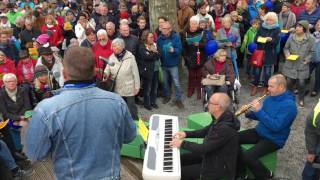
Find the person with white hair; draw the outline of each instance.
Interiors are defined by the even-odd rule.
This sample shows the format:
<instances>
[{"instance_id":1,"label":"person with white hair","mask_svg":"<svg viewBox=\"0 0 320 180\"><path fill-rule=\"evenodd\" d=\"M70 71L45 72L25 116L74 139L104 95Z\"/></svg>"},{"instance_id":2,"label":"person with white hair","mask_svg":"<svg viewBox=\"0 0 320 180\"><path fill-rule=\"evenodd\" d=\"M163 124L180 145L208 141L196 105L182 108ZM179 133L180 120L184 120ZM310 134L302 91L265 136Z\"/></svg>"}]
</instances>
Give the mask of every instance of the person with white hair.
<instances>
[{"instance_id":1,"label":"person with white hair","mask_svg":"<svg viewBox=\"0 0 320 180\"><path fill-rule=\"evenodd\" d=\"M268 81L272 74L272 69L275 64L276 64L277 60L277 56L276 47L278 44L280 40L280 31L277 14L273 12L268 12L264 17L264 21L258 31L255 37L255 43L257 43L257 50L261 50L264 51L264 55L263 59L264 59L262 67L256 67L254 71L254 80L252 83L253 85L251 91L251 96L255 96L257 93L257 86L258 86L261 75L262 70L263 68L262 80L263 78L263 89L262 93L264 94L267 93L268 88ZM264 42L263 39L267 39Z\"/></svg>"},{"instance_id":2,"label":"person with white hair","mask_svg":"<svg viewBox=\"0 0 320 180\"><path fill-rule=\"evenodd\" d=\"M97 33L97 41L92 47L93 55L94 53L95 65L96 77L98 81L102 80L103 72L104 67L105 69L105 62L101 59L104 58L110 58L108 57L112 54L111 45L111 39L110 41L107 35L107 31L103 29L99 29Z\"/></svg>"},{"instance_id":3,"label":"person with white hair","mask_svg":"<svg viewBox=\"0 0 320 180\"><path fill-rule=\"evenodd\" d=\"M140 80L138 68L135 57L131 52L125 49L125 44L124 40L120 38L117 38L113 40L111 47L113 52L109 59L109 63L115 65L107 65L104 71L106 77L113 79L115 82L114 92L118 94L123 97L127 104L130 111L131 115L134 120L139 120L137 108L135 102L135 96L139 93L140 87Z\"/></svg>"},{"instance_id":4,"label":"person with white hair","mask_svg":"<svg viewBox=\"0 0 320 180\"><path fill-rule=\"evenodd\" d=\"M110 40L113 40L119 36L119 35L115 28L115 24L112 22L108 22L106 25L106 29L108 37Z\"/></svg>"},{"instance_id":5,"label":"person with white hair","mask_svg":"<svg viewBox=\"0 0 320 180\"><path fill-rule=\"evenodd\" d=\"M194 91L196 90L197 94L197 99L201 99L201 74L202 68L204 64L206 61L206 56L204 50L205 45L206 41L206 35L203 30L199 28L199 18L196 16L192 16L189 21L189 24L187 28L183 31L182 35L182 55L185 61L185 63L188 69L188 92L187 97L191 97Z\"/></svg>"},{"instance_id":6,"label":"person with white hair","mask_svg":"<svg viewBox=\"0 0 320 180\"><path fill-rule=\"evenodd\" d=\"M24 29L25 19L22 17L20 16L16 18L15 22L15 26L13 28L13 36L17 39L18 39L21 37L19 36L23 29Z\"/></svg>"}]
</instances>

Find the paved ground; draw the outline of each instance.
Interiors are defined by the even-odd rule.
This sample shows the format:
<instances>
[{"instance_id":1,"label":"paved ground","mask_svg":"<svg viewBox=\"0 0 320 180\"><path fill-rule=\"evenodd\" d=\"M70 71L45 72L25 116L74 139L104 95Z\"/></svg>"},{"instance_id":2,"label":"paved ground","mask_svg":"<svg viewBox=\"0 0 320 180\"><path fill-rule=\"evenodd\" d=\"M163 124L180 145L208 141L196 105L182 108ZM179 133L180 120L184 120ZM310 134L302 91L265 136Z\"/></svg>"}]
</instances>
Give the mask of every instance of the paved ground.
<instances>
[{"instance_id":1,"label":"paved ground","mask_svg":"<svg viewBox=\"0 0 320 180\"><path fill-rule=\"evenodd\" d=\"M278 152L278 166L275 179L281 179L296 180L301 179L301 172L303 167L305 150L305 144L303 131L305 126L305 117L308 111L315 105L318 100L319 96L316 98L310 98L308 95L305 100L305 108L299 108L299 112L298 116L293 124L290 136L286 145L283 149ZM142 107L139 107L139 113L143 119L148 120L151 115L156 113L163 114L174 115L179 116L180 122L180 126L186 126L186 119L189 114L197 113L202 111L202 103L198 100L196 100L196 94L191 98L185 98L187 73L185 69L184 69L181 77L184 94L184 98L185 110L179 110L171 101L168 105L163 105L161 97L158 100L159 109L150 111L146 110ZM49 180L53 179L51 161L44 161L33 166L36 172L32 177L28 178L28 180ZM245 104L251 101L255 97L250 97L249 92L250 87L246 79L247 78L242 78L241 81L243 86L242 86L239 97L240 101L240 105ZM126 169L126 167L122 167L122 179L127 180L132 180L136 179ZM242 123L242 127L248 128L254 126L256 122L247 121L244 117L240 117ZM142 170L142 162L138 160L137 161L133 161L138 169ZM243 74L242 77L246 77ZM260 97L260 94L256 95Z\"/></svg>"}]
</instances>

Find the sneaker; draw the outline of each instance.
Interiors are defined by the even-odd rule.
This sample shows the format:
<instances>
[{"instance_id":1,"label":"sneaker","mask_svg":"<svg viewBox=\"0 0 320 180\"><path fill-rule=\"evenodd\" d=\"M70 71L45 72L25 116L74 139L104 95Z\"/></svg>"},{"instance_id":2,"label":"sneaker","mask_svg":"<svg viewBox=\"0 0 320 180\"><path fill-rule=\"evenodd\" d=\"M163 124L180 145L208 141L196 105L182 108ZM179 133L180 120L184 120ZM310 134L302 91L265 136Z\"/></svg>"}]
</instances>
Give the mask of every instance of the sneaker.
<instances>
[{"instance_id":1,"label":"sneaker","mask_svg":"<svg viewBox=\"0 0 320 180\"><path fill-rule=\"evenodd\" d=\"M176 106L180 109L184 109L184 106L182 102L180 101L176 101Z\"/></svg>"},{"instance_id":2,"label":"sneaker","mask_svg":"<svg viewBox=\"0 0 320 180\"><path fill-rule=\"evenodd\" d=\"M13 173L12 177L13 175L13 179L14 178L29 177L30 176L35 172L31 169L28 170L24 170L20 168L16 171L18 172Z\"/></svg>"},{"instance_id":3,"label":"sneaker","mask_svg":"<svg viewBox=\"0 0 320 180\"><path fill-rule=\"evenodd\" d=\"M164 97L163 100L163 104L167 104L171 99L170 97Z\"/></svg>"},{"instance_id":4,"label":"sneaker","mask_svg":"<svg viewBox=\"0 0 320 180\"><path fill-rule=\"evenodd\" d=\"M270 172L268 179L271 180L272 180L273 176L274 176L272 171L268 171Z\"/></svg>"},{"instance_id":5,"label":"sneaker","mask_svg":"<svg viewBox=\"0 0 320 180\"><path fill-rule=\"evenodd\" d=\"M157 104L151 104L152 107L156 109L158 109L159 108Z\"/></svg>"},{"instance_id":6,"label":"sneaker","mask_svg":"<svg viewBox=\"0 0 320 180\"><path fill-rule=\"evenodd\" d=\"M317 96L317 92L316 91L312 91L310 95L312 97L313 97Z\"/></svg>"},{"instance_id":7,"label":"sneaker","mask_svg":"<svg viewBox=\"0 0 320 180\"><path fill-rule=\"evenodd\" d=\"M144 105L144 108L150 111L152 110L152 107L149 105Z\"/></svg>"},{"instance_id":8,"label":"sneaker","mask_svg":"<svg viewBox=\"0 0 320 180\"><path fill-rule=\"evenodd\" d=\"M296 89L292 92L294 92L294 94L298 94L299 93L298 89Z\"/></svg>"}]
</instances>

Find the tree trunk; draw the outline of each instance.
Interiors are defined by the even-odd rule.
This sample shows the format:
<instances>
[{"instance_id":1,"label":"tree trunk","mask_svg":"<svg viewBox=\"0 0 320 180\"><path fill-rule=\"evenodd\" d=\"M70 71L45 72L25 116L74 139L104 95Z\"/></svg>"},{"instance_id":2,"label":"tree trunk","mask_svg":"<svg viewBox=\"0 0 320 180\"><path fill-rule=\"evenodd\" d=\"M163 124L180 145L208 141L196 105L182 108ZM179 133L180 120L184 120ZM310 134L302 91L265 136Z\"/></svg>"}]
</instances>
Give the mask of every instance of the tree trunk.
<instances>
[{"instance_id":1,"label":"tree trunk","mask_svg":"<svg viewBox=\"0 0 320 180\"><path fill-rule=\"evenodd\" d=\"M177 30L176 29L177 25L177 11L176 0L149 0L149 9L150 27L152 31L155 31L158 27L158 17L163 16L167 18L169 18L168 19L172 25L173 29Z\"/></svg>"}]
</instances>

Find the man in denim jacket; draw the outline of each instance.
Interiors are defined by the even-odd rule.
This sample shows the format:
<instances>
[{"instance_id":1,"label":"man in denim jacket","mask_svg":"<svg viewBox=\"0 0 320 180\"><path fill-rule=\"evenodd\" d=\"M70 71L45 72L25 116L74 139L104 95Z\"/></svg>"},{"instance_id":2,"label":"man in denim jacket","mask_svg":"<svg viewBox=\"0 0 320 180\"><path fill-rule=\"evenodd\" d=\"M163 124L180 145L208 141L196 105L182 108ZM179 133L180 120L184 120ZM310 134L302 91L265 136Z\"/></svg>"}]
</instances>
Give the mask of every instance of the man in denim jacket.
<instances>
[{"instance_id":1,"label":"man in denim jacket","mask_svg":"<svg viewBox=\"0 0 320 180\"><path fill-rule=\"evenodd\" d=\"M94 65L93 56L91 50L83 47L71 47L66 51L63 63L63 75L66 80L63 87L58 95L40 102L34 110L33 115L26 133L26 153L29 159L33 161L37 161L46 158L49 154L53 160L56 179L73 180L81 180L79 179L94 180L102 179L107 180L115 180L120 179L120 150L123 143L127 143L134 139L136 135L136 128L126 104L120 96L97 88L94 83Z\"/></svg>"}]
</instances>

